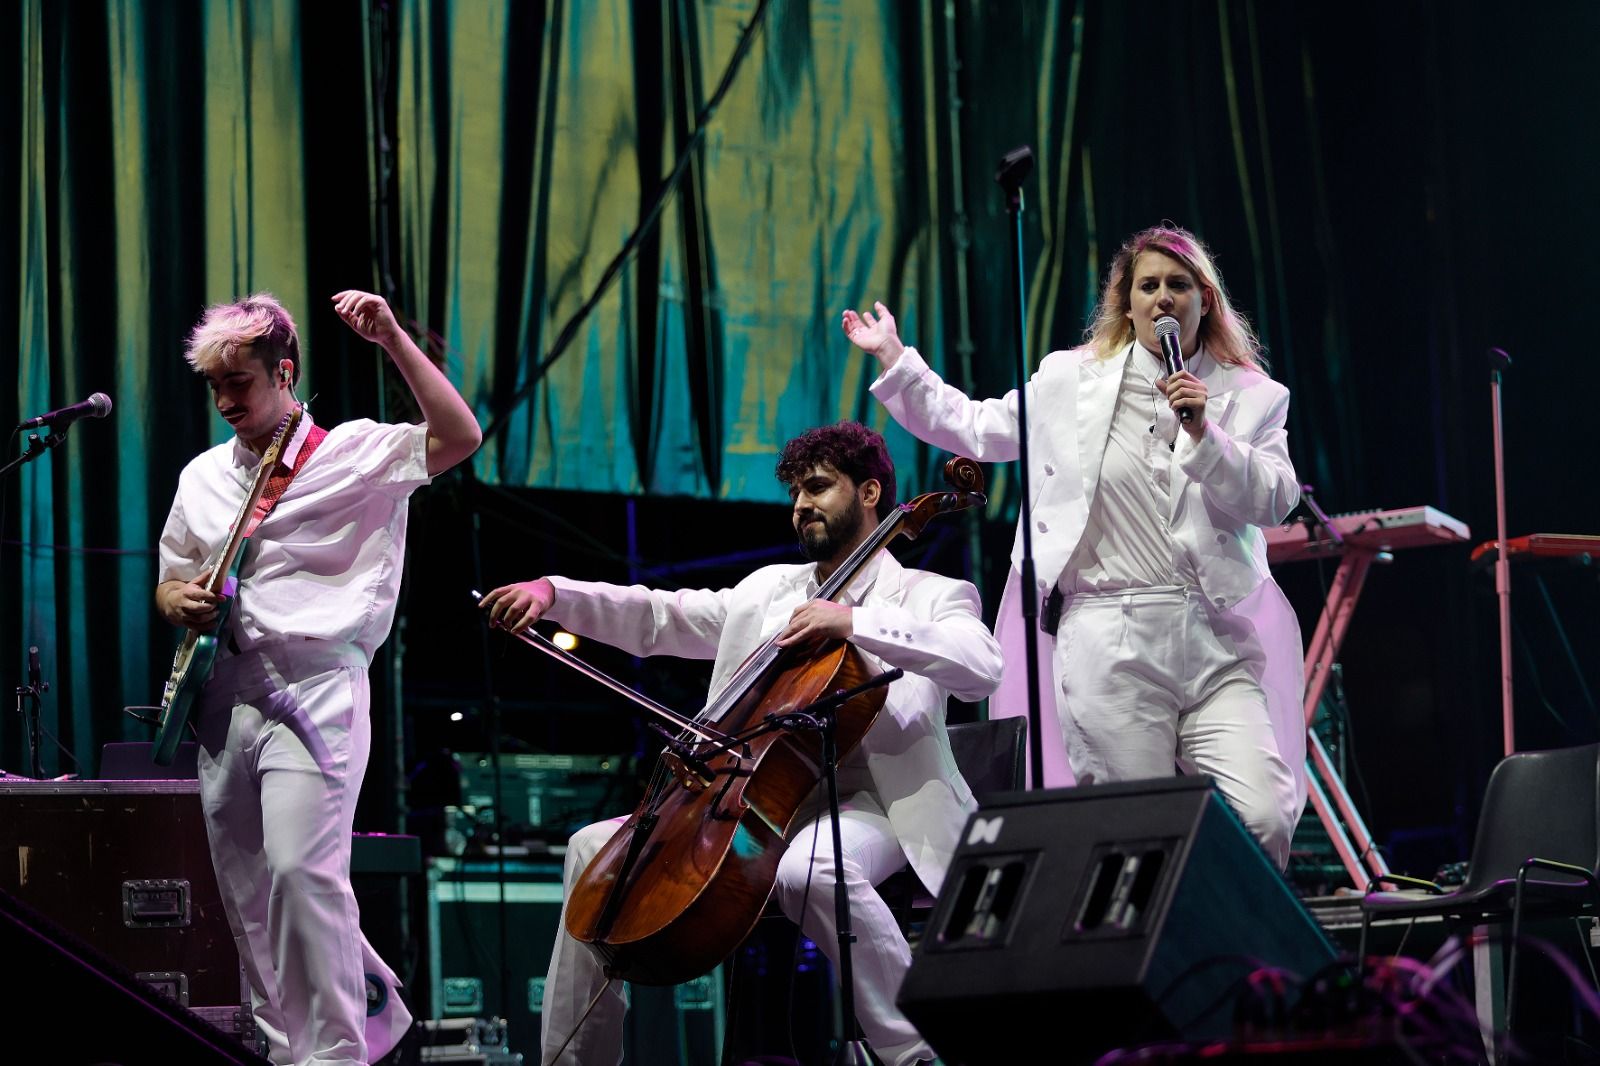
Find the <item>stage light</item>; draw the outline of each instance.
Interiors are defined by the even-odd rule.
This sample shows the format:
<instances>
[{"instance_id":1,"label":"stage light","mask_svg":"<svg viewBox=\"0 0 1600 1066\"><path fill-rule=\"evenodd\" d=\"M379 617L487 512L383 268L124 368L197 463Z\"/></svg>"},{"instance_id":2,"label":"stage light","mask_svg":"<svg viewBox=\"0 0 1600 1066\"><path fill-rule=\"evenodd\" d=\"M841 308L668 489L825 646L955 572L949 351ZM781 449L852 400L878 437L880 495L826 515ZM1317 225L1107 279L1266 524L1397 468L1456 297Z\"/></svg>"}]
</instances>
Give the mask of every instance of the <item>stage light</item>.
<instances>
[{"instance_id":1,"label":"stage light","mask_svg":"<svg viewBox=\"0 0 1600 1066\"><path fill-rule=\"evenodd\" d=\"M555 645L563 651L572 651L577 647L579 640L577 636L563 630L558 630L553 636L552 640Z\"/></svg>"},{"instance_id":2,"label":"stage light","mask_svg":"<svg viewBox=\"0 0 1600 1066\"><path fill-rule=\"evenodd\" d=\"M460 711L450 713L450 720L453 722L458 722L464 720L464 714Z\"/></svg>"}]
</instances>

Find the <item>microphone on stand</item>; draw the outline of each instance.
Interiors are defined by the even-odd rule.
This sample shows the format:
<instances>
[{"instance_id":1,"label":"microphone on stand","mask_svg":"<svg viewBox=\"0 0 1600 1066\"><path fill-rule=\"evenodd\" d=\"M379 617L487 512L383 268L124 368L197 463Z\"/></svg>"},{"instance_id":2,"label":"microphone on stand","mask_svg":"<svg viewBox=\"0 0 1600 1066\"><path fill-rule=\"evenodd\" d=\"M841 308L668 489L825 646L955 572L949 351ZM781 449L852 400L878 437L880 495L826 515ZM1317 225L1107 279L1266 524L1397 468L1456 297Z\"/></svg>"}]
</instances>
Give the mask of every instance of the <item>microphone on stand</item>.
<instances>
[{"instance_id":1,"label":"microphone on stand","mask_svg":"<svg viewBox=\"0 0 1600 1066\"><path fill-rule=\"evenodd\" d=\"M18 424L18 430L48 425L57 431L63 430L72 423L84 417L101 418L106 417L112 409L112 400L103 392L96 392L83 401L26 420Z\"/></svg>"},{"instance_id":2,"label":"microphone on stand","mask_svg":"<svg viewBox=\"0 0 1600 1066\"><path fill-rule=\"evenodd\" d=\"M1154 321L1154 328L1161 347L1168 377L1183 370L1186 366L1181 352L1179 323L1173 316L1165 315ZM1181 422L1190 424L1193 420L1193 410L1187 407L1179 410L1178 414Z\"/></svg>"},{"instance_id":3,"label":"microphone on stand","mask_svg":"<svg viewBox=\"0 0 1600 1066\"><path fill-rule=\"evenodd\" d=\"M1021 207L1021 185L1033 168L1034 157L1030 146L1022 145L1007 152L1000 160L994 176L995 180L1006 192L1009 210L1014 211Z\"/></svg>"}]
</instances>

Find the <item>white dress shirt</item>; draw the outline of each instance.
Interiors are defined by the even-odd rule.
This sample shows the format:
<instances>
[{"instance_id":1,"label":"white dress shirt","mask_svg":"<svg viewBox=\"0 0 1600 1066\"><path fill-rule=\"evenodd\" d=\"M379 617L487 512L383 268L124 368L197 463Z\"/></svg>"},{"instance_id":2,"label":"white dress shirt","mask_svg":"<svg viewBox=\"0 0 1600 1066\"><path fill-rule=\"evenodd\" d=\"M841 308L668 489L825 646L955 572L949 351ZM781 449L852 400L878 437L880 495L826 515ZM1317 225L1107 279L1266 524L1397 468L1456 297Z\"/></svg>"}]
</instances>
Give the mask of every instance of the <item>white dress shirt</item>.
<instances>
[{"instance_id":1,"label":"white dress shirt","mask_svg":"<svg viewBox=\"0 0 1600 1066\"><path fill-rule=\"evenodd\" d=\"M244 652L264 643L299 638L339 642L359 647L368 663L392 625L401 576L409 494L431 480L426 467L427 426L355 420L333 427L246 544L236 602L226 626L235 651ZM223 544L250 488L260 458L236 438L201 453L185 467L159 543L159 582L196 579ZM281 465L292 468L313 425L308 412L281 457Z\"/></svg>"},{"instance_id":2,"label":"white dress shirt","mask_svg":"<svg viewBox=\"0 0 1600 1066\"><path fill-rule=\"evenodd\" d=\"M1199 585L1195 561L1172 534L1170 501L1179 421L1155 382L1160 373L1155 356L1136 347L1127 359L1115 403L1096 495L1090 507L1082 538L1058 581L1065 593L1096 593L1143 588Z\"/></svg>"}]
</instances>

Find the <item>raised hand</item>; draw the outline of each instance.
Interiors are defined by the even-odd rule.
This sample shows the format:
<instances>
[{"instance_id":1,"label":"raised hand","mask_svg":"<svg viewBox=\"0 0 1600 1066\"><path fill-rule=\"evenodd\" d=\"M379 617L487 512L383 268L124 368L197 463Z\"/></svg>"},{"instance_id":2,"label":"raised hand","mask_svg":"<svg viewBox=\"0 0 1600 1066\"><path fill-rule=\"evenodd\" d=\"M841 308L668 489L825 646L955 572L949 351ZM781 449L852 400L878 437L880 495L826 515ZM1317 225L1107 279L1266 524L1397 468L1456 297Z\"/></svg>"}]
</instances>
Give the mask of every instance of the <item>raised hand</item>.
<instances>
[{"instance_id":1,"label":"raised hand","mask_svg":"<svg viewBox=\"0 0 1600 1066\"><path fill-rule=\"evenodd\" d=\"M898 334L894 316L882 302L874 302L876 314L846 309L842 314L841 327L849 340L860 349L874 356L884 370L890 369L898 360L904 348Z\"/></svg>"},{"instance_id":2,"label":"raised hand","mask_svg":"<svg viewBox=\"0 0 1600 1066\"><path fill-rule=\"evenodd\" d=\"M354 290L346 290L332 296L336 313L363 339L379 344L388 349L397 338L403 335L392 311L384 298L375 294Z\"/></svg>"},{"instance_id":3,"label":"raised hand","mask_svg":"<svg viewBox=\"0 0 1600 1066\"><path fill-rule=\"evenodd\" d=\"M546 577L495 588L480 601L479 607L489 609L489 619L492 626L518 632L530 626L544 615L554 603L556 594L552 584Z\"/></svg>"}]
</instances>

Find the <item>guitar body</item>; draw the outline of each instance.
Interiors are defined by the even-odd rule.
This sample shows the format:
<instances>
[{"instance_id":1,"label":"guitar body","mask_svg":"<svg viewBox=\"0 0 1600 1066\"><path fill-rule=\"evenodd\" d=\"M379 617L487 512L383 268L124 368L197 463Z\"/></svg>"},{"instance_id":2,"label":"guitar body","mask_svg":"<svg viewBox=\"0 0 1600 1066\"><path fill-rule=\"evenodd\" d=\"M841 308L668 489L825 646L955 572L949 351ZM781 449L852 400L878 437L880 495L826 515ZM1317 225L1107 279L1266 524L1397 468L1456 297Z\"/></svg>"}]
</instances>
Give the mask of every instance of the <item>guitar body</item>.
<instances>
[{"instance_id":1,"label":"guitar body","mask_svg":"<svg viewBox=\"0 0 1600 1066\"><path fill-rule=\"evenodd\" d=\"M173 762L201 690L209 678L216 659L218 636L229 618L238 580L238 574L243 562L247 540L242 542L224 581L225 598L219 603L217 620L210 633L187 632L175 655L171 672L164 688L152 758L157 765L169 765Z\"/></svg>"},{"instance_id":2,"label":"guitar body","mask_svg":"<svg viewBox=\"0 0 1600 1066\"><path fill-rule=\"evenodd\" d=\"M155 764L170 765L174 759L199 692L211 675L217 652L217 635L228 620L249 535L253 530L257 506L261 501L286 443L299 424L303 409L298 407L281 418L270 444L263 452L250 489L242 503L226 541L210 565L206 591L222 597L217 608L218 618L209 633L187 632L176 653L171 673L164 687L153 754Z\"/></svg>"}]
</instances>

